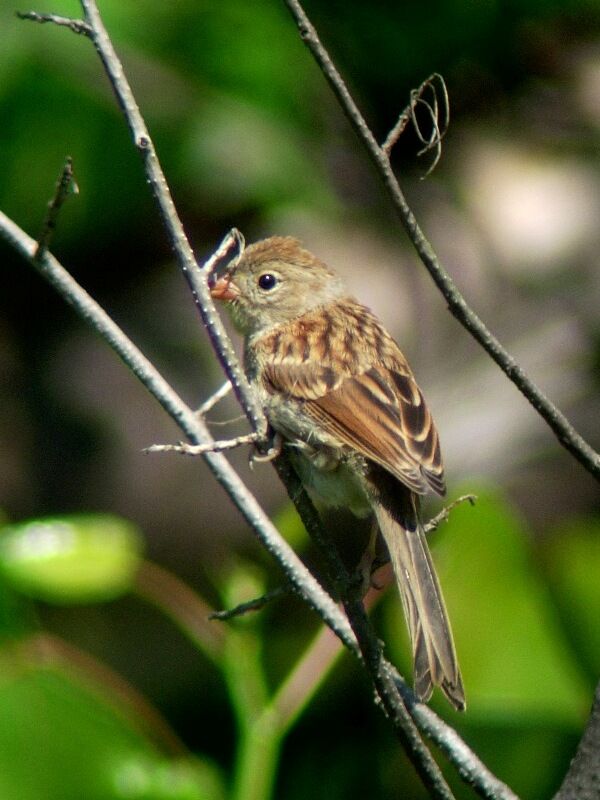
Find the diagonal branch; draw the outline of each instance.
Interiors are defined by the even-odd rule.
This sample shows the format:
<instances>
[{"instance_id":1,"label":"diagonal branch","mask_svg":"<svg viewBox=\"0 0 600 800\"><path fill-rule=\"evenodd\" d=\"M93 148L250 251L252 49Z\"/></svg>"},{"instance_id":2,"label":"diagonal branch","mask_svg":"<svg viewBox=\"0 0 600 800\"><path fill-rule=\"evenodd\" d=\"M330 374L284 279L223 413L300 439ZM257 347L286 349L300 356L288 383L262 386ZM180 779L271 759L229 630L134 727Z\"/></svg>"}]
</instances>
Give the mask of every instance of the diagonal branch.
<instances>
[{"instance_id":1,"label":"diagonal branch","mask_svg":"<svg viewBox=\"0 0 600 800\"><path fill-rule=\"evenodd\" d=\"M107 343L143 384L193 443L210 444L213 440L203 420L190 409L151 363L100 306L74 279L48 251L37 261L35 257L37 243L0 211L0 237L6 241L42 275L76 311ZM222 454L209 451L203 457L216 478L266 549L270 552L282 567L294 589L319 615L351 650L356 651L356 642L350 626L335 604L272 524L252 494Z\"/></svg>"},{"instance_id":2,"label":"diagonal branch","mask_svg":"<svg viewBox=\"0 0 600 800\"><path fill-rule=\"evenodd\" d=\"M447 302L449 309L454 316L479 343L500 367L552 429L559 441L596 479L600 480L600 456L581 436L562 413L543 393L468 305L451 278L441 264L433 248L425 236L408 204L391 166L389 156L376 140L312 24L306 14L299 0L284 0L296 23L301 37L313 56L331 87L343 110L366 150L384 184L400 220L425 267Z\"/></svg>"},{"instance_id":3,"label":"diagonal branch","mask_svg":"<svg viewBox=\"0 0 600 800\"><path fill-rule=\"evenodd\" d=\"M597 800L599 793L600 759L600 682L596 689L590 717L562 785L552 800Z\"/></svg>"}]
</instances>

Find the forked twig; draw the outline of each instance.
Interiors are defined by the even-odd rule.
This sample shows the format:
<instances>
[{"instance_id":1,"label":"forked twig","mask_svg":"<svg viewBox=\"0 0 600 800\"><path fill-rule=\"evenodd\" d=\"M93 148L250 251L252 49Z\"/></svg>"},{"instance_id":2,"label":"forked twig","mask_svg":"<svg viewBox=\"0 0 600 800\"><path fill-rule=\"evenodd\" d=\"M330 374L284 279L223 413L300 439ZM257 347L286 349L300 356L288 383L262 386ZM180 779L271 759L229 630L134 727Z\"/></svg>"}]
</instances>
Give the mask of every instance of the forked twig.
<instances>
[{"instance_id":1,"label":"forked twig","mask_svg":"<svg viewBox=\"0 0 600 800\"><path fill-rule=\"evenodd\" d=\"M477 495L468 494L459 497L441 510L436 516L432 518L423 526L425 533L431 532L437 529L441 523L446 521L449 519L450 513L455 507L464 502L469 502L470 505L474 506L477 499Z\"/></svg>"},{"instance_id":2,"label":"forked twig","mask_svg":"<svg viewBox=\"0 0 600 800\"><path fill-rule=\"evenodd\" d=\"M218 267L220 260L221 262L234 247L237 251L236 256L231 263L235 264L240 259L244 252L245 248L245 239L242 233L236 228L232 228L226 235L212 255L207 260L202 266L202 270L208 275L211 275L214 270Z\"/></svg>"},{"instance_id":3,"label":"forked twig","mask_svg":"<svg viewBox=\"0 0 600 800\"><path fill-rule=\"evenodd\" d=\"M188 443L182 442L178 444L155 444L143 449L143 452L149 454L167 452L173 452L189 456L194 456L203 455L210 452L215 453L237 448L242 445L249 444L255 444L258 439L258 435L254 432L226 440L217 440L207 443L193 445Z\"/></svg>"}]
</instances>

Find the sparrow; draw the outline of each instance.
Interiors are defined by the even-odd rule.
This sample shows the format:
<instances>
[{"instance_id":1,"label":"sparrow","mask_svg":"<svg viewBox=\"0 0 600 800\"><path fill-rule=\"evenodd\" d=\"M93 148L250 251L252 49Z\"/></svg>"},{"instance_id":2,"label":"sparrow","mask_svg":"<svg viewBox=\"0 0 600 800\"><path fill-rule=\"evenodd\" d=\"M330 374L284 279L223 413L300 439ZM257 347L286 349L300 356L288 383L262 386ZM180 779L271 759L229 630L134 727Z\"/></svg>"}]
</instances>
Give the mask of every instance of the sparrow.
<instances>
[{"instance_id":1,"label":"sparrow","mask_svg":"<svg viewBox=\"0 0 600 800\"><path fill-rule=\"evenodd\" d=\"M241 257L212 282L211 297L226 302L238 331L244 336L244 370L263 407L271 428L282 438L294 467L309 494L329 506L347 508L358 516L373 515L389 552L412 642L415 694L426 702L437 684L457 710L465 709L465 695L448 616L420 517L420 497L430 491L445 494L444 473L438 434L431 415L403 353L375 315L347 293L340 276L292 238L275 236L248 246Z\"/></svg>"}]
</instances>

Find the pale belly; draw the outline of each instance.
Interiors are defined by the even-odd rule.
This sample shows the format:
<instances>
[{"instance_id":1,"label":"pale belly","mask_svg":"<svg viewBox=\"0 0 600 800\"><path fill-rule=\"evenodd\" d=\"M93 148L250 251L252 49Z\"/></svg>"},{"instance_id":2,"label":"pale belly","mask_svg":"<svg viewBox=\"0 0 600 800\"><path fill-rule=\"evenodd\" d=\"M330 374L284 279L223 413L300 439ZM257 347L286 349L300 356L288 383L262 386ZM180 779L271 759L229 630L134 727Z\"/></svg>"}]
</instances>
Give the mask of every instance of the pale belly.
<instances>
[{"instance_id":1,"label":"pale belly","mask_svg":"<svg viewBox=\"0 0 600 800\"><path fill-rule=\"evenodd\" d=\"M307 491L317 500L328 506L348 509L355 515L359 517L367 517L371 512L371 507L359 476L355 471L342 461L334 462L323 453L303 453L301 444L296 446L292 445L288 449L293 465Z\"/></svg>"},{"instance_id":2,"label":"pale belly","mask_svg":"<svg viewBox=\"0 0 600 800\"><path fill-rule=\"evenodd\" d=\"M323 432L303 410L301 403L283 402L276 396L263 393L261 398L271 424L284 438L292 463L304 486L314 499L328 506L348 509L357 516L364 517L371 513L371 507L364 486L362 474L366 467L365 460L355 452L343 446L331 436Z\"/></svg>"}]
</instances>

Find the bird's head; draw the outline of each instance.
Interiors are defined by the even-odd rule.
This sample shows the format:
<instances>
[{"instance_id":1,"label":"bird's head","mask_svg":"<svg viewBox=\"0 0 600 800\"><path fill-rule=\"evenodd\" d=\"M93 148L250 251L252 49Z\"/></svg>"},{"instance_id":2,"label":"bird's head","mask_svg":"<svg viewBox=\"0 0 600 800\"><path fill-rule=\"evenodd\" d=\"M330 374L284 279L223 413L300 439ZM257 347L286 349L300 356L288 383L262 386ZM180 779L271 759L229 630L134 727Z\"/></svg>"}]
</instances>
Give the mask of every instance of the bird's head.
<instances>
[{"instance_id":1,"label":"bird's head","mask_svg":"<svg viewBox=\"0 0 600 800\"><path fill-rule=\"evenodd\" d=\"M245 335L262 334L279 325L293 320L314 308L328 305L345 294L344 286L339 276L308 251L302 248L298 240L290 237L272 237L248 246L239 260L213 283L211 290L212 297L226 302L230 308L236 327Z\"/></svg>"}]
</instances>

